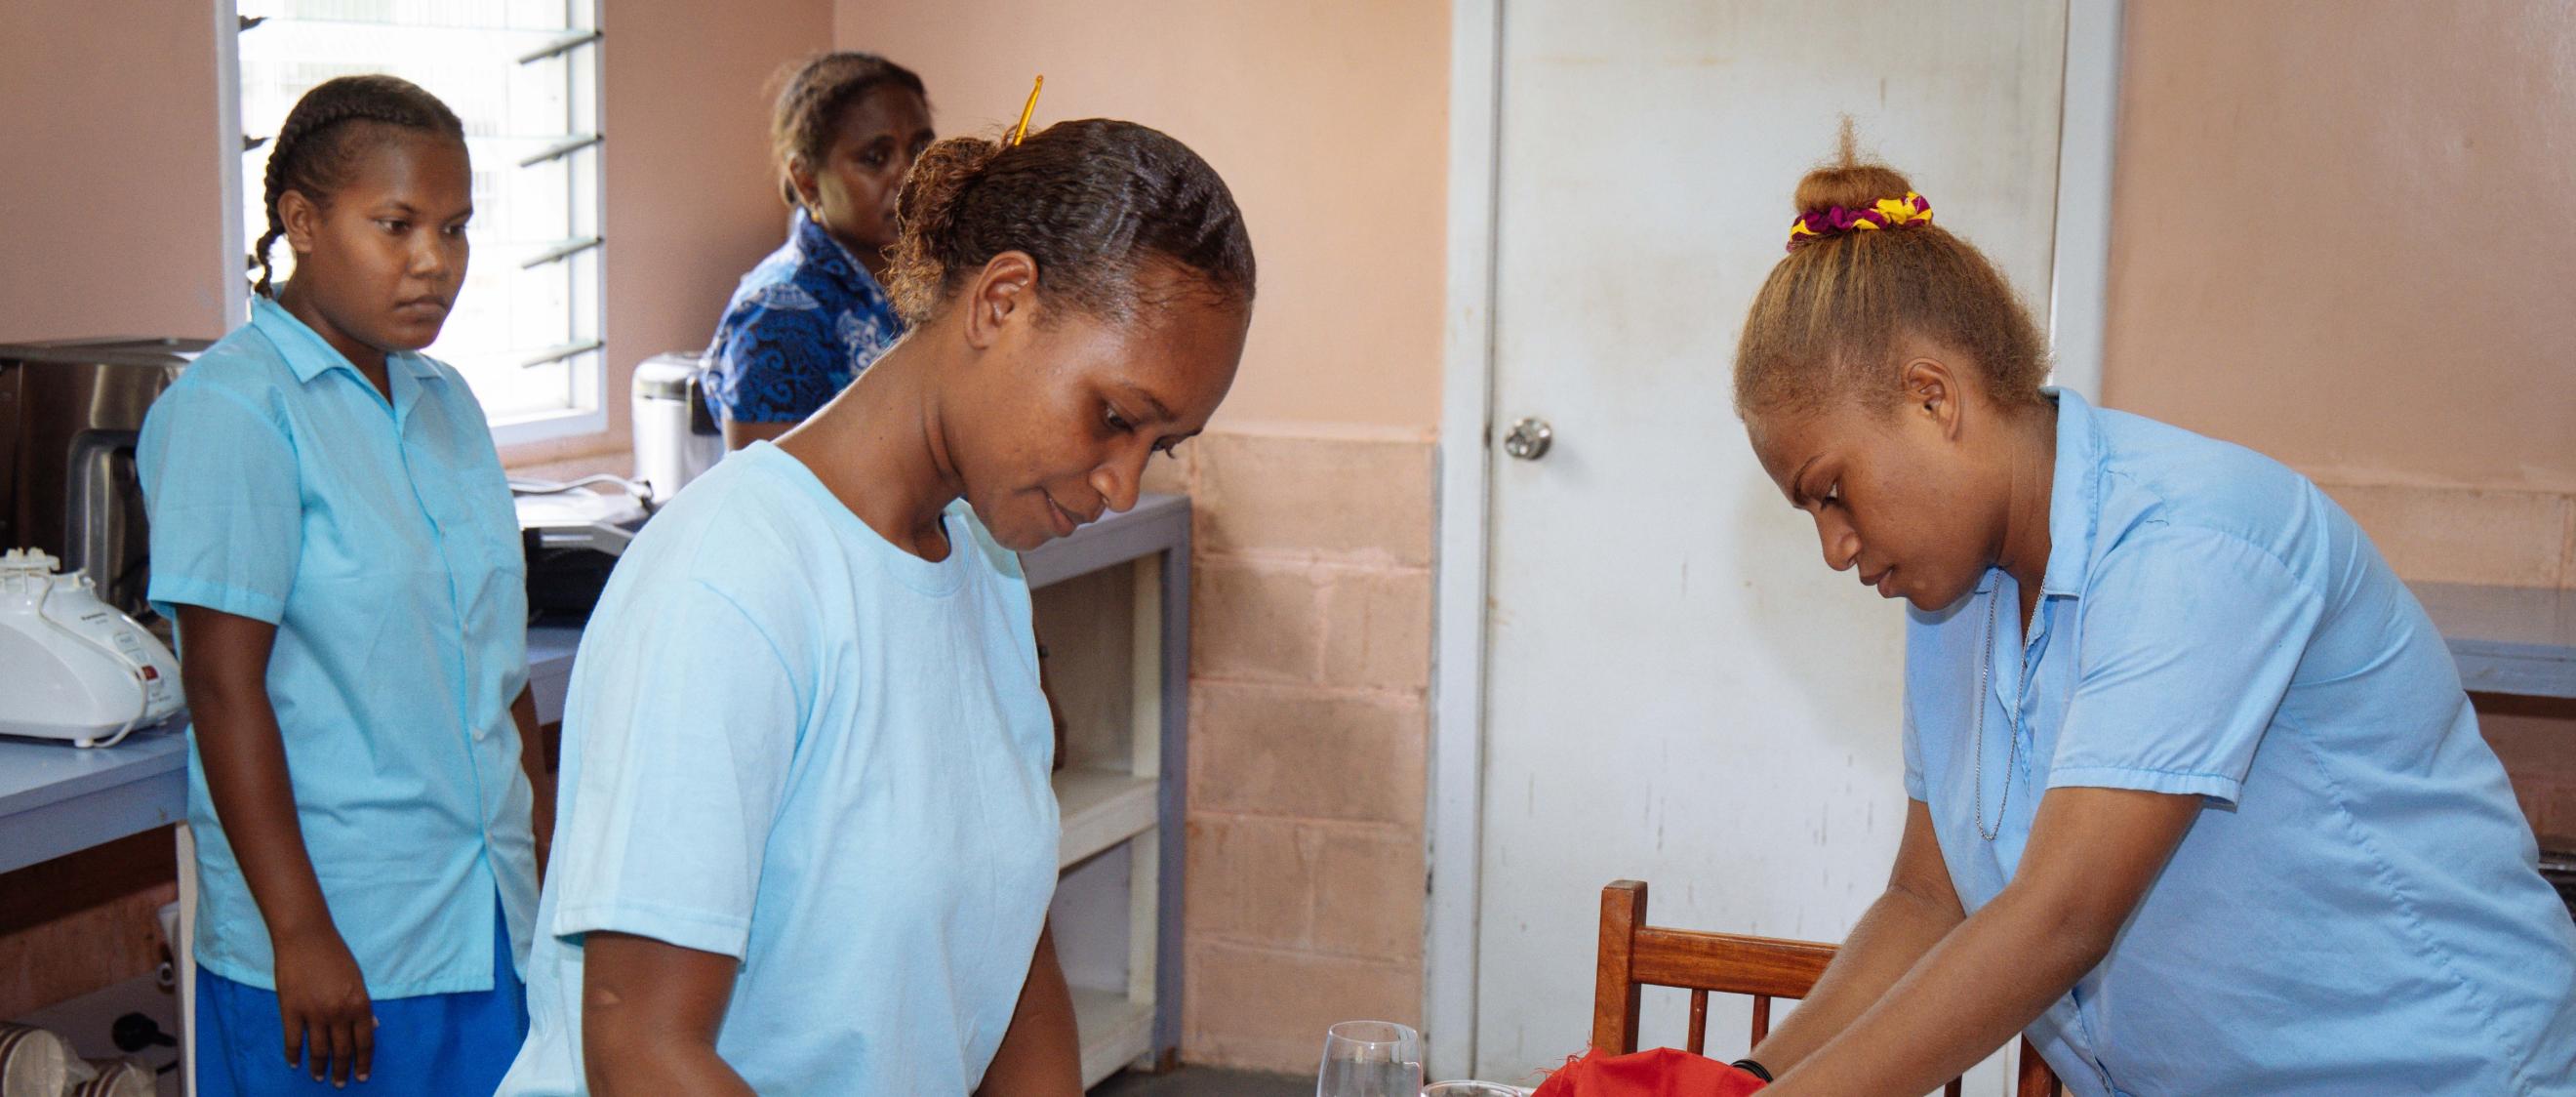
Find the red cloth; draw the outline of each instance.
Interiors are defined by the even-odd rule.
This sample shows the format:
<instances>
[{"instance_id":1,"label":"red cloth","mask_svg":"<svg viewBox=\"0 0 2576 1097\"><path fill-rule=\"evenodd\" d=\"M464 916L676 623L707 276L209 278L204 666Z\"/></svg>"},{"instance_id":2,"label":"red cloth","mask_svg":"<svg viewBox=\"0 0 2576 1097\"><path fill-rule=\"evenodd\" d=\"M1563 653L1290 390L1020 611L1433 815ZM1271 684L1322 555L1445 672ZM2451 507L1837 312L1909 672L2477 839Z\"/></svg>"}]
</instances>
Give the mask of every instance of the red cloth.
<instances>
[{"instance_id":1,"label":"red cloth","mask_svg":"<svg viewBox=\"0 0 2576 1097\"><path fill-rule=\"evenodd\" d=\"M1742 1097L1765 1087L1760 1079L1739 1069L1688 1052L1670 1048L1656 1049L1612 1057L1595 1049L1550 1075L1536 1090L1532 1097Z\"/></svg>"}]
</instances>

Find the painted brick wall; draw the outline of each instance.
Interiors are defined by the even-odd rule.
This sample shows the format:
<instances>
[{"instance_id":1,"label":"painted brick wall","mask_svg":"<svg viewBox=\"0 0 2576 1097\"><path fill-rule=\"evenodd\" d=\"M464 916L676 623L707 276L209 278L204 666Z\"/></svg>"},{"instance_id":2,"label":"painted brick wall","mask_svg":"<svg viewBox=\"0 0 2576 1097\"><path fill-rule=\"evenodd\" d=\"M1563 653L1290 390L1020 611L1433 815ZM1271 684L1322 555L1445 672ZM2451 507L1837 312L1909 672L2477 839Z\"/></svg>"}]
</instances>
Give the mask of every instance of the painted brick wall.
<instances>
[{"instance_id":1,"label":"painted brick wall","mask_svg":"<svg viewBox=\"0 0 2576 1097\"><path fill-rule=\"evenodd\" d=\"M1433 449L1429 437L1373 430L1347 434L1302 428L1292 432L1220 432L1183 447L1180 460L1158 466L1155 489L1188 491L1196 502L1187 873L1185 1058L1194 1062L1311 1072L1326 1026L1361 1017L1417 1022L1421 998L1428 672L1430 652Z\"/></svg>"}]
</instances>

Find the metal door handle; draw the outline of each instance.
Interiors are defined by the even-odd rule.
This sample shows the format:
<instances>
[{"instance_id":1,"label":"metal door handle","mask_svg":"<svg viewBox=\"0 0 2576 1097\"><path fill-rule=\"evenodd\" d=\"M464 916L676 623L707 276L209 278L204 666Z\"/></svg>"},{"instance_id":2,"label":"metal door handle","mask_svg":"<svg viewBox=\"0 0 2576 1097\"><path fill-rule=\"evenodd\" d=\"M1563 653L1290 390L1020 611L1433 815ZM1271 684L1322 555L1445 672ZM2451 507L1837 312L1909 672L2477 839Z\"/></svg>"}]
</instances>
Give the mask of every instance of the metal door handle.
<instances>
[{"instance_id":1,"label":"metal door handle","mask_svg":"<svg viewBox=\"0 0 2576 1097\"><path fill-rule=\"evenodd\" d=\"M1534 417L1522 417L1513 424L1503 440L1503 448L1511 458L1534 462L1544 457L1552 445L1553 434L1552 427L1545 420Z\"/></svg>"}]
</instances>

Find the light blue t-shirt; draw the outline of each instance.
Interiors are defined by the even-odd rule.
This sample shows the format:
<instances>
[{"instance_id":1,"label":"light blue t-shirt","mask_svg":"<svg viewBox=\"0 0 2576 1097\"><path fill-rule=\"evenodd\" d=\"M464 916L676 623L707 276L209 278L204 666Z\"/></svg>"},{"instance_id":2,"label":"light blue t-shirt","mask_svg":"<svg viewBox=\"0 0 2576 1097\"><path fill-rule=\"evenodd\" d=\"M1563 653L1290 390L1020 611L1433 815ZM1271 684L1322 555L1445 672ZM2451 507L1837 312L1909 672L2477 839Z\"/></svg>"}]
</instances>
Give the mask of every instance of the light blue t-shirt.
<instances>
[{"instance_id":1,"label":"light blue t-shirt","mask_svg":"<svg viewBox=\"0 0 2576 1097\"><path fill-rule=\"evenodd\" d=\"M328 907L374 998L490 990L496 892L521 958L536 900L530 788L509 706L525 685L526 571L512 499L480 405L454 369L416 353L388 355L389 403L345 357L279 305L259 297L250 322L204 352L150 408L136 453L150 524L150 600L166 617L191 604L277 625L266 681L284 743L302 835ZM201 871L195 958L215 975L261 989L275 989L270 939L212 804L192 733L189 812Z\"/></svg>"},{"instance_id":2,"label":"light blue t-shirt","mask_svg":"<svg viewBox=\"0 0 2576 1097\"><path fill-rule=\"evenodd\" d=\"M1028 591L1015 556L997 546L961 503L947 513L948 557L934 564L895 547L855 516L794 456L763 442L724 461L660 512L624 555L588 625L575 663L565 726L558 836L530 969L530 1034L501 1094L580 1092L584 936L591 931L625 932L742 960L716 1050L760 1093L965 1095L978 1083L1010 1023L1055 884L1059 817L1051 788L1052 727L1038 680Z\"/></svg>"},{"instance_id":3,"label":"light blue t-shirt","mask_svg":"<svg viewBox=\"0 0 2576 1097\"><path fill-rule=\"evenodd\" d=\"M1906 707L1907 792L1929 805L1946 864L1968 912L1993 900L2013 875L2046 788L2086 785L2204 796L2206 805L2104 960L2028 1029L2032 1040L2076 1095L2576 1094L2576 924L2537 870L2537 845L2473 713L2444 640L2354 522L2308 480L2260 454L2128 414L2090 408L2076 393L2053 389L2059 411L2048 561L2027 642L2019 637L2017 587L1999 570L1948 611L1910 615Z\"/></svg>"}]
</instances>

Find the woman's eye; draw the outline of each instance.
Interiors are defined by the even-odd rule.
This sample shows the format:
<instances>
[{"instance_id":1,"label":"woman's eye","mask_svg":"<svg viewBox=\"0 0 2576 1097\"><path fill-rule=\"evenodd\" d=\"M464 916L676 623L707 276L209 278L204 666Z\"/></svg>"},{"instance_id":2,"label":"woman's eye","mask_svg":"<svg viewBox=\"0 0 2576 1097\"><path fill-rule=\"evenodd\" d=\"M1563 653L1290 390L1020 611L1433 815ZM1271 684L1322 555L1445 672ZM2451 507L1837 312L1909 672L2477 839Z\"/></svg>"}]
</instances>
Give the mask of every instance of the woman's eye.
<instances>
[{"instance_id":1,"label":"woman's eye","mask_svg":"<svg viewBox=\"0 0 2576 1097\"><path fill-rule=\"evenodd\" d=\"M1132 424L1114 408L1105 411L1105 422L1113 432L1126 433L1132 429Z\"/></svg>"},{"instance_id":2,"label":"woman's eye","mask_svg":"<svg viewBox=\"0 0 2576 1097\"><path fill-rule=\"evenodd\" d=\"M1168 457L1175 456L1178 448L1183 442L1178 439L1160 442L1154 447L1156 451Z\"/></svg>"},{"instance_id":3,"label":"woman's eye","mask_svg":"<svg viewBox=\"0 0 2576 1097\"><path fill-rule=\"evenodd\" d=\"M397 234L407 231L409 227L408 222L395 219L378 219L377 224L387 232Z\"/></svg>"},{"instance_id":4,"label":"woman's eye","mask_svg":"<svg viewBox=\"0 0 2576 1097\"><path fill-rule=\"evenodd\" d=\"M1825 505L1838 505L1842 500L1839 483L1837 482L1828 488L1821 500Z\"/></svg>"}]
</instances>

